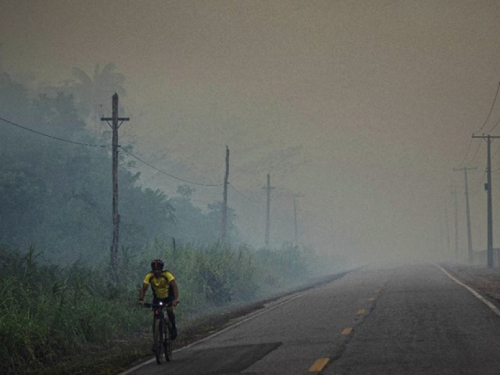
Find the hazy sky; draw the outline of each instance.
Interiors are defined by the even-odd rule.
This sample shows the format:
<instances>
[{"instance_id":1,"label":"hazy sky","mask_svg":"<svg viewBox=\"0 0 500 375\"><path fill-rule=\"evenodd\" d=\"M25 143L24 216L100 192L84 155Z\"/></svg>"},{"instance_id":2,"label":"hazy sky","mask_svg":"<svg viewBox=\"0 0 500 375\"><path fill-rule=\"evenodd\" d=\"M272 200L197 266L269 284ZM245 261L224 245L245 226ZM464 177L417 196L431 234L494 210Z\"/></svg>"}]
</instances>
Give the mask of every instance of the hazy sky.
<instances>
[{"instance_id":1,"label":"hazy sky","mask_svg":"<svg viewBox=\"0 0 500 375\"><path fill-rule=\"evenodd\" d=\"M479 167L469 172L474 248L486 249L486 194L481 186L485 183L486 142L470 139L473 132L489 133L500 116L500 102L496 105L487 124L482 128L492 105L500 78L500 1L431 0L427 1L340 0L124 1L0 0L0 34L4 69L16 77L32 72L40 83L44 81L56 84L71 77L71 69L78 66L91 74L95 64L115 63L119 72L125 73L127 95L119 99L132 120L120 127L120 144L134 143L136 154L168 172L174 166L160 162L165 153L185 168L175 170L175 176L203 183L223 183L225 146L231 150L230 184L229 204L236 209L242 233L262 245L264 236L266 173L270 173L273 187L273 243L293 238L293 205L291 194L297 194L300 239L324 251L342 251L351 254L399 254L436 253L446 247L448 234L453 244L454 204L450 191L457 185L461 252L466 250L463 173L452 171L457 167ZM146 177L144 181L173 195L180 182L156 173L146 166L137 164ZM199 205L222 199L222 188L195 186ZM494 191L494 211L500 213L500 194ZM111 101L103 104L106 115L110 115ZM492 182L500 189L499 172ZM500 167L497 153L492 169ZM500 127L491 131L492 136L500 134Z\"/></svg>"}]
</instances>

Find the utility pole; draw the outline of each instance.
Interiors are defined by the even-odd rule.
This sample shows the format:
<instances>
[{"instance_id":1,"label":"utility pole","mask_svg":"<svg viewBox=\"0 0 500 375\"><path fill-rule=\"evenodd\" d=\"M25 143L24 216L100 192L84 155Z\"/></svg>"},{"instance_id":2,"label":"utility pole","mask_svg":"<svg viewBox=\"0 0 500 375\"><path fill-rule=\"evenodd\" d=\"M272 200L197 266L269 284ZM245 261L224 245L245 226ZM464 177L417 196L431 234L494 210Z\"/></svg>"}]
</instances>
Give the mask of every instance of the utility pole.
<instances>
[{"instance_id":1,"label":"utility pole","mask_svg":"<svg viewBox=\"0 0 500 375\"><path fill-rule=\"evenodd\" d=\"M450 238L450 229L448 213L448 203L446 203L445 206L445 215L446 233L447 249L448 255L451 251Z\"/></svg>"},{"instance_id":2,"label":"utility pole","mask_svg":"<svg viewBox=\"0 0 500 375\"><path fill-rule=\"evenodd\" d=\"M266 189L267 195L266 217L266 226L265 239L265 243L266 247L268 247L270 242L270 212L271 190L276 188L272 187L271 188L270 179L270 175L268 172L267 177L267 185L266 187L262 187L262 189Z\"/></svg>"},{"instance_id":3,"label":"utility pole","mask_svg":"<svg viewBox=\"0 0 500 375\"><path fill-rule=\"evenodd\" d=\"M113 235L111 249L111 260L114 271L117 271L118 265L119 234L119 227L120 217L118 213L118 134L118 129L124 121L128 121L131 119L118 117L118 104L119 98L116 92L112 97L112 118L106 118L102 117L100 121L106 121L112 129L112 181L113 201L112 199ZM110 125L109 121L113 122Z\"/></svg>"},{"instance_id":4,"label":"utility pole","mask_svg":"<svg viewBox=\"0 0 500 375\"><path fill-rule=\"evenodd\" d=\"M473 263L473 255L472 240L471 231L470 208L469 201L468 186L468 182L467 171L477 169L477 167L469 168L463 167L465 168L454 168L454 171L464 171L465 192L466 210L467 231L468 241L468 261L470 265Z\"/></svg>"},{"instance_id":5,"label":"utility pole","mask_svg":"<svg viewBox=\"0 0 500 375\"><path fill-rule=\"evenodd\" d=\"M458 215L457 196L457 190L455 185L452 192L452 193L454 196L454 203L455 211L454 209L455 219L455 259L457 262L458 258Z\"/></svg>"},{"instance_id":6,"label":"utility pole","mask_svg":"<svg viewBox=\"0 0 500 375\"><path fill-rule=\"evenodd\" d=\"M445 224L444 224L442 219L441 218L439 226L440 228L440 234L439 249L439 253L442 258L444 256L445 238Z\"/></svg>"},{"instance_id":7,"label":"utility pole","mask_svg":"<svg viewBox=\"0 0 500 375\"><path fill-rule=\"evenodd\" d=\"M487 264L488 268L493 268L493 240L492 205L492 192L491 169L491 141L496 138L500 138L500 136L493 136L489 135L475 136L473 133L472 138L479 138L487 140L487 183L485 184L485 188L487 191Z\"/></svg>"},{"instance_id":8,"label":"utility pole","mask_svg":"<svg viewBox=\"0 0 500 375\"><path fill-rule=\"evenodd\" d=\"M228 187L229 165L229 150L227 146L226 147L226 167L224 180L223 201L222 212L221 235L221 243L225 243L226 242L227 232L227 209L228 191Z\"/></svg>"},{"instance_id":9,"label":"utility pole","mask_svg":"<svg viewBox=\"0 0 500 375\"><path fill-rule=\"evenodd\" d=\"M294 215L294 235L295 245L298 246L299 246L298 235L298 226L297 211L297 207L296 198L304 196L300 194L293 194Z\"/></svg>"}]
</instances>

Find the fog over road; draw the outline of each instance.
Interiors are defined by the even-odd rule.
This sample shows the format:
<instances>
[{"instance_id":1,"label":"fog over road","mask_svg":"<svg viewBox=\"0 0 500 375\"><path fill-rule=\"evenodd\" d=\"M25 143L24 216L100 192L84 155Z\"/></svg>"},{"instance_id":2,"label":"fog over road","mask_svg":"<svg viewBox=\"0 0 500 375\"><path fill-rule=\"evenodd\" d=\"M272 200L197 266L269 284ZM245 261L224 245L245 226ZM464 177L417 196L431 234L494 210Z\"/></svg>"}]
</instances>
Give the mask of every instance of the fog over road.
<instances>
[{"instance_id":1,"label":"fog over road","mask_svg":"<svg viewBox=\"0 0 500 375\"><path fill-rule=\"evenodd\" d=\"M498 374L500 367L500 316L476 296L452 279L438 265L418 265L358 269L333 282L274 302L264 309L243 318L233 326L200 342L175 352L173 362L159 366L154 363L149 363L128 373L135 374L209 374L336 374Z\"/></svg>"}]
</instances>

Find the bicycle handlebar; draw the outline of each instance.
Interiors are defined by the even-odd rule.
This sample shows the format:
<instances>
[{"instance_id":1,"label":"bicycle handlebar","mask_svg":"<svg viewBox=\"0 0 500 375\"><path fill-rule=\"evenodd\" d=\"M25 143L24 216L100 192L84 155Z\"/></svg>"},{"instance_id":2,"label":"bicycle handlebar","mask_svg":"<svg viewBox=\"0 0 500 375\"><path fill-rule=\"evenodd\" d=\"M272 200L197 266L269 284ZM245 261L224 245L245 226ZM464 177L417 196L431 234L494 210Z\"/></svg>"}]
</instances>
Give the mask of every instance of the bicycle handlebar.
<instances>
[{"instance_id":1,"label":"bicycle handlebar","mask_svg":"<svg viewBox=\"0 0 500 375\"><path fill-rule=\"evenodd\" d=\"M146 307L151 308L155 308L170 307L172 306L171 303L165 304L160 302L159 304L156 304L145 302L143 306ZM177 302L180 303L180 301Z\"/></svg>"}]
</instances>

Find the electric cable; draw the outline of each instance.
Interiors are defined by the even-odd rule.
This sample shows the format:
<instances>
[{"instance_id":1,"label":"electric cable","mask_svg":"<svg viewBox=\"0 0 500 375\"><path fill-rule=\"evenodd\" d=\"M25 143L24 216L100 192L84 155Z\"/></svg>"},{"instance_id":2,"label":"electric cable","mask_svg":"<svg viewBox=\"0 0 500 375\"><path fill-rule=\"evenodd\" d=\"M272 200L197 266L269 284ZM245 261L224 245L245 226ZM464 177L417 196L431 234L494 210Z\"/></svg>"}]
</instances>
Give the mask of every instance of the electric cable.
<instances>
[{"instance_id":1,"label":"electric cable","mask_svg":"<svg viewBox=\"0 0 500 375\"><path fill-rule=\"evenodd\" d=\"M55 140L73 144L92 147L109 147L112 145L98 145L79 142L69 140L58 137L53 136L34 130L24 126L18 124L4 118L0 117L0 120L12 125L18 127L22 129L42 136L50 138Z\"/></svg>"},{"instance_id":2,"label":"electric cable","mask_svg":"<svg viewBox=\"0 0 500 375\"><path fill-rule=\"evenodd\" d=\"M459 163L458 168L461 168L465 161L469 153L470 149L473 139L474 138L471 138L468 146L467 151L464 156L461 162Z\"/></svg>"},{"instance_id":3,"label":"electric cable","mask_svg":"<svg viewBox=\"0 0 500 375\"><path fill-rule=\"evenodd\" d=\"M497 99L500 89L500 81L497 86L497 90L495 95L491 106L487 117L480 129L475 133L477 133L481 132L483 130L487 123L490 117ZM472 142L472 138L468 145L467 151L464 157L459 165L459 169L463 165L469 153ZM500 121L500 118L491 130L490 131L494 130ZM477 155L477 152L479 148L475 151ZM471 162L473 161L475 156L474 156Z\"/></svg>"},{"instance_id":4,"label":"electric cable","mask_svg":"<svg viewBox=\"0 0 500 375\"><path fill-rule=\"evenodd\" d=\"M248 197L242 193L237 189L230 183L228 181L228 185L237 193L248 200L254 203L259 203L254 200Z\"/></svg>"},{"instance_id":5,"label":"electric cable","mask_svg":"<svg viewBox=\"0 0 500 375\"><path fill-rule=\"evenodd\" d=\"M489 132L490 133L497 127L500 122L500 117L499 119L493 127Z\"/></svg>"},{"instance_id":6,"label":"electric cable","mask_svg":"<svg viewBox=\"0 0 500 375\"><path fill-rule=\"evenodd\" d=\"M211 187L215 187L222 186L222 184L205 184L191 181L180 178L162 170L148 163L132 153L124 149L123 147L119 146L120 147L122 151L138 160L144 164L157 171L172 178L176 179L180 181L195 185L202 186Z\"/></svg>"},{"instance_id":7,"label":"electric cable","mask_svg":"<svg viewBox=\"0 0 500 375\"><path fill-rule=\"evenodd\" d=\"M500 88L500 81L497 86L497 90L492 104L488 115L484 123L480 129L475 133L477 133L481 132L481 131L486 125L490 117L496 101L497 99Z\"/></svg>"},{"instance_id":8,"label":"electric cable","mask_svg":"<svg viewBox=\"0 0 500 375\"><path fill-rule=\"evenodd\" d=\"M482 142L480 142L479 141L478 146L475 153L470 162L470 164L474 161L482 144Z\"/></svg>"},{"instance_id":9,"label":"electric cable","mask_svg":"<svg viewBox=\"0 0 500 375\"><path fill-rule=\"evenodd\" d=\"M471 194L472 195L476 195L478 193L481 186L484 186L484 182L483 182L486 176L487 173L486 170L478 181L477 185Z\"/></svg>"}]
</instances>

